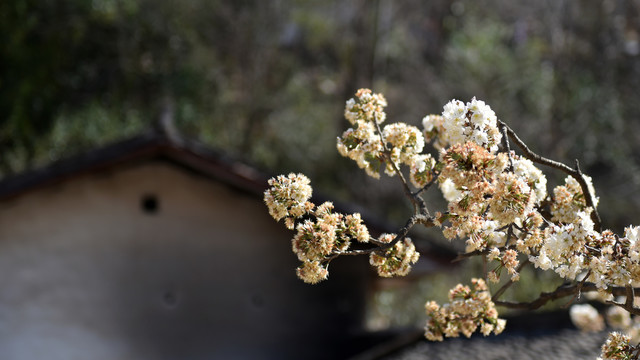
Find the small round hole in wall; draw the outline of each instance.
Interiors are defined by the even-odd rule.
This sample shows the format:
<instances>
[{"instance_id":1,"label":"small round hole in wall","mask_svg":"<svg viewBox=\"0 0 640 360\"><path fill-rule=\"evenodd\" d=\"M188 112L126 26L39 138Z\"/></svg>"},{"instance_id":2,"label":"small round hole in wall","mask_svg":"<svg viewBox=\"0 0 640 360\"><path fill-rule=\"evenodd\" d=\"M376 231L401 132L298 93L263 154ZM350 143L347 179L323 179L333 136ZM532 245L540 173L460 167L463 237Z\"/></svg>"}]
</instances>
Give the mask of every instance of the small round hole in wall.
<instances>
[{"instance_id":1,"label":"small round hole in wall","mask_svg":"<svg viewBox=\"0 0 640 360\"><path fill-rule=\"evenodd\" d=\"M170 308L174 308L178 305L179 299L178 295L175 291L167 290L162 295L162 301L165 307Z\"/></svg>"},{"instance_id":2,"label":"small round hole in wall","mask_svg":"<svg viewBox=\"0 0 640 360\"><path fill-rule=\"evenodd\" d=\"M262 295L258 294L256 294L251 297L251 303L256 309L260 309L264 307L265 305L265 301Z\"/></svg>"},{"instance_id":3,"label":"small round hole in wall","mask_svg":"<svg viewBox=\"0 0 640 360\"><path fill-rule=\"evenodd\" d=\"M141 208L144 213L152 215L152 214L156 214L158 213L160 208L158 207L160 206L158 197L154 194L147 194L143 196L142 196L140 204Z\"/></svg>"}]
</instances>

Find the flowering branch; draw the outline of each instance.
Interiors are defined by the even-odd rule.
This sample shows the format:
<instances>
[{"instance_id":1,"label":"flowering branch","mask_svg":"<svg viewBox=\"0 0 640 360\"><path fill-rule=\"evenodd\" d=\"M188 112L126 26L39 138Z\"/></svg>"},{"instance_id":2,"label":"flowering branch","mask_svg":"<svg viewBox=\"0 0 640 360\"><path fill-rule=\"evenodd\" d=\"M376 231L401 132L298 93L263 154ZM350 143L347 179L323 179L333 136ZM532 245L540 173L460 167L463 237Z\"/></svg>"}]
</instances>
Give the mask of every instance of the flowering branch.
<instances>
[{"instance_id":1,"label":"flowering branch","mask_svg":"<svg viewBox=\"0 0 640 360\"><path fill-rule=\"evenodd\" d=\"M384 137L383 132L380 127L380 124L376 122L375 124L384 150L383 154L389 167L391 167L392 173L397 175L401 182L403 190L405 194L409 199L412 203L414 207L414 214L423 213L428 215L426 203L422 197L420 196L420 192L412 193L408 183L405 178L403 174L396 163L393 159L391 150L390 150Z\"/></svg>"},{"instance_id":2,"label":"flowering branch","mask_svg":"<svg viewBox=\"0 0 640 360\"><path fill-rule=\"evenodd\" d=\"M429 217L419 214L411 217L403 227L399 229L396 235L388 242L382 242L377 240L371 239L371 242L376 244L376 247L365 249L354 249L337 252L325 259L329 261L335 258L344 255L349 255L353 256L370 254L375 252L380 253L391 248L400 241L406 239L409 231L418 223L426 227L431 227L435 226L435 222L434 218Z\"/></svg>"},{"instance_id":3,"label":"flowering branch","mask_svg":"<svg viewBox=\"0 0 640 360\"><path fill-rule=\"evenodd\" d=\"M441 115L428 115L422 120L423 130L400 122L384 125L386 98L367 89L361 89L346 103L345 117L352 126L337 139L337 148L340 154L353 160L371 177L380 178L380 172L399 177L404 193L413 205L413 214L397 234L383 234L376 239L371 237L359 214L342 214L335 212L330 201L317 205L310 202L311 194L310 180L300 173L271 179L264 198L270 214L296 232L292 240L292 249L302 263L295 272L304 281L313 284L328 278L328 264L337 257L366 255L380 276L405 276L420 257L407 233L416 225L441 228L443 236L450 240L463 239L467 248L454 261L482 255L486 280L499 284L503 273L511 276L492 296L483 279L472 279L473 288L460 284L450 291L449 304L426 303L428 318L425 337L439 341L445 336L469 336L478 329L484 335L501 332L506 323L499 318L495 306L527 310L537 309L553 300L573 296L570 303L576 301L582 292L597 292L626 297L624 302L610 300L606 302L625 314L640 315L640 309L634 306L635 285L640 284L640 227L627 227L623 237L603 229L597 209L598 200L589 177L583 174L576 159L575 169L532 152L509 126L500 121L488 105L474 98L468 102L453 100L446 104ZM520 280L520 271L529 264L539 269L553 271L567 281L552 292L542 292L537 298L526 302L514 302L500 299L510 287ZM604 359L638 355L640 347L630 345L630 338L613 333L601 351ZM596 310L586 304L572 306L571 313L577 326L598 330L604 322ZM422 195L436 183L447 203L447 208L431 216ZM564 184L555 187L548 195L546 177L536 163L567 173ZM439 151L438 158L422 151L428 141ZM511 150L510 140L524 153L520 156ZM369 248L353 247L355 243L366 243ZM495 267L487 272L488 263Z\"/></svg>"},{"instance_id":4,"label":"flowering branch","mask_svg":"<svg viewBox=\"0 0 640 360\"><path fill-rule=\"evenodd\" d=\"M564 284L559 286L553 291L540 293L538 297L530 302L494 301L498 306L502 306L513 309L530 310L536 310L551 301L578 294L580 292L593 292L598 291L598 287L592 283L581 284ZM615 287L608 290L614 296L625 296L627 291L626 287ZM606 302L623 307L626 310L628 310L625 303L616 303L612 301ZM635 291L640 290L636 287Z\"/></svg>"},{"instance_id":5,"label":"flowering branch","mask_svg":"<svg viewBox=\"0 0 640 360\"><path fill-rule=\"evenodd\" d=\"M584 197L588 207L593 209L591 215L594 226L599 232L601 229L601 220L595 204L593 191L591 190L584 177L580 169L578 160L576 160L576 169L573 169L562 163L545 158L533 152L529 148L517 135L511 128L499 119L498 122L510 137L524 153L527 158L534 162L560 170L573 177L580 184L583 194L589 194Z\"/></svg>"}]
</instances>

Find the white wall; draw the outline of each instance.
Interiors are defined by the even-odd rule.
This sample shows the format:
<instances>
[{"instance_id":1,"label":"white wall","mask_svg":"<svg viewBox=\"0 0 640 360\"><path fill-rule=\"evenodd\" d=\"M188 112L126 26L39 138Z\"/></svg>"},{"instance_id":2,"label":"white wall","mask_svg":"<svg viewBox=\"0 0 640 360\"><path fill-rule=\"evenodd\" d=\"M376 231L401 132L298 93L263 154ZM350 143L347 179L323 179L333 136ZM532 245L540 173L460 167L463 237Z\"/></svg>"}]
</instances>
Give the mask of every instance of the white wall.
<instances>
[{"instance_id":1,"label":"white wall","mask_svg":"<svg viewBox=\"0 0 640 360\"><path fill-rule=\"evenodd\" d=\"M115 169L110 172L78 177L57 185L35 190L0 204L0 360L63 359L216 359L309 358L318 357L356 327L361 316L365 269L358 260L332 264L331 282L313 286L303 284L295 278L296 259L289 249L291 233L273 221L259 198L242 193L168 163L156 161ZM154 214L144 213L140 200L147 195L156 196L159 210Z\"/></svg>"}]
</instances>

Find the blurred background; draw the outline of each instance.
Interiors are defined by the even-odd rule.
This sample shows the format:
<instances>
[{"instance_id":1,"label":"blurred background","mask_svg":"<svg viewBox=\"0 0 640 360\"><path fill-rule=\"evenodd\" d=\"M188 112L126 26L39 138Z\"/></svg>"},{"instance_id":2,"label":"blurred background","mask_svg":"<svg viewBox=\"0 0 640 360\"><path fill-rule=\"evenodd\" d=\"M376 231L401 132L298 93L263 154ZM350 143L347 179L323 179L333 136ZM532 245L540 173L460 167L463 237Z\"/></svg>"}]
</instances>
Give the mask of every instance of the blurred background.
<instances>
[{"instance_id":1,"label":"blurred background","mask_svg":"<svg viewBox=\"0 0 640 360\"><path fill-rule=\"evenodd\" d=\"M410 212L395 181L369 179L353 163L338 156L334 141L348 125L342 117L345 102L361 86L384 93L389 101L388 120L419 125L424 115L442 112L442 106L452 98L468 101L474 96L489 103L500 119L509 124L536 153L573 165L578 158L583 172L594 178L604 225L619 232L627 225L639 223L640 206L640 86L640 0L544 0L524 3L505 0L450 1L332 0L190 0L186 1L116 0L4 0L0 4L0 175L6 177L136 134L154 125L164 104L173 104L175 125L182 134L241 158L268 173L303 172L311 178L316 190L340 200L361 204L377 216L401 223ZM385 305L400 301L397 295L383 294L378 300ZM550 173L550 189L565 177ZM410 313L407 319L380 320L403 323L416 318Z\"/></svg>"}]
</instances>

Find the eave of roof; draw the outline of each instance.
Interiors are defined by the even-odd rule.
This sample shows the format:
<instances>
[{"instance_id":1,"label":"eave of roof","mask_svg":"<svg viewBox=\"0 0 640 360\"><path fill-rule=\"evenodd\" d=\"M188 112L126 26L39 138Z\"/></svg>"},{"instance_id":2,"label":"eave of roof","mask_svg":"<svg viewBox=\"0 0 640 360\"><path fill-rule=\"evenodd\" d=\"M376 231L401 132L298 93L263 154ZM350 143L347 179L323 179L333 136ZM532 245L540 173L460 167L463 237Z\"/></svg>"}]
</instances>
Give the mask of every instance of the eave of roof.
<instances>
[{"instance_id":1,"label":"eave of roof","mask_svg":"<svg viewBox=\"0 0 640 360\"><path fill-rule=\"evenodd\" d=\"M266 187L266 175L243 163L235 160L221 152L206 146L198 142L175 135L171 136L159 131L151 130L134 137L85 152L50 164L44 167L27 171L23 173L3 179L0 183L0 201L7 200L42 187L66 181L72 178L109 169L116 166L147 159L162 158L201 174L247 192L260 195Z\"/></svg>"}]
</instances>

